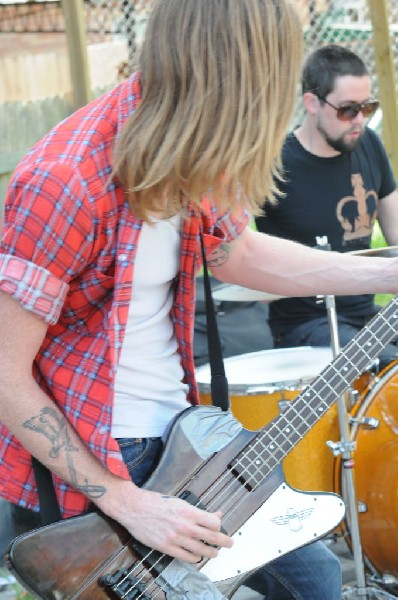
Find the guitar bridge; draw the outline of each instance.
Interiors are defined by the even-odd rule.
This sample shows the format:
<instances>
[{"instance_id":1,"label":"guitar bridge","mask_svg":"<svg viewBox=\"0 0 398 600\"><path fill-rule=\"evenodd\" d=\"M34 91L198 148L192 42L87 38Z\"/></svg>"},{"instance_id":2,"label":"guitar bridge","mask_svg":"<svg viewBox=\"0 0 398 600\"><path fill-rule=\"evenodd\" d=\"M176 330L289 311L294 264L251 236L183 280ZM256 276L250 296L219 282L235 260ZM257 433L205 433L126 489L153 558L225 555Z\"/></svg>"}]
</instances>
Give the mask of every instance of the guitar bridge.
<instances>
[{"instance_id":1,"label":"guitar bridge","mask_svg":"<svg viewBox=\"0 0 398 600\"><path fill-rule=\"evenodd\" d=\"M132 573L135 567L133 565L130 570L126 569L119 569L113 574L107 574L100 579L100 583L110 592L113 594L112 598L119 598L125 600L151 600L152 596L148 596L145 592L148 592L148 583L144 581L142 575L139 579L133 576ZM137 555L141 558L142 565L154 581L157 577L170 563L173 559L170 557L152 549L136 540L132 540L132 548Z\"/></svg>"},{"instance_id":2,"label":"guitar bridge","mask_svg":"<svg viewBox=\"0 0 398 600\"><path fill-rule=\"evenodd\" d=\"M127 600L151 600L150 596L145 594L146 585L135 578L130 576L128 569L120 569L112 575L106 575L101 578L100 583L102 586L112 593L112 597Z\"/></svg>"}]
</instances>

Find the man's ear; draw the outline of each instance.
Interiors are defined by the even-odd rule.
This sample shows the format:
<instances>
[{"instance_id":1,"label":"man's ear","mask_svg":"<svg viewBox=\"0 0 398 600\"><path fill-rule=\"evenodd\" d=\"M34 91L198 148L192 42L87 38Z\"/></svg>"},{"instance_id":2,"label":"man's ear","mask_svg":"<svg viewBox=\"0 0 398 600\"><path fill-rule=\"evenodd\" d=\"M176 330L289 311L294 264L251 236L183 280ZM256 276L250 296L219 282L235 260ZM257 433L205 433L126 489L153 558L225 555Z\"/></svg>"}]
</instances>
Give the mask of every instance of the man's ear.
<instances>
[{"instance_id":1,"label":"man's ear","mask_svg":"<svg viewBox=\"0 0 398 600\"><path fill-rule=\"evenodd\" d=\"M307 112L313 115L318 111L319 105L319 99L314 93L310 92L305 92L303 95L303 103L305 108Z\"/></svg>"}]
</instances>

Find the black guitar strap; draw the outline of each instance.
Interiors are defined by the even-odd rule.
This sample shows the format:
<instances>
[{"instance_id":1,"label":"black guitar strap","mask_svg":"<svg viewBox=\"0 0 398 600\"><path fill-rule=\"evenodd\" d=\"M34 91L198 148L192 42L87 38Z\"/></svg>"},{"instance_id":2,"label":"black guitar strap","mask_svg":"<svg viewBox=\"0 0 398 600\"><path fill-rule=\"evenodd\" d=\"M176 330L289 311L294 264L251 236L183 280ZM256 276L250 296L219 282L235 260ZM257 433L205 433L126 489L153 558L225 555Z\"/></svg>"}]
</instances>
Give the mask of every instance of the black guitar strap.
<instances>
[{"instance_id":1,"label":"black guitar strap","mask_svg":"<svg viewBox=\"0 0 398 600\"><path fill-rule=\"evenodd\" d=\"M47 467L46 467L34 457L32 457L32 466L34 471L39 498L40 512L41 521L43 526L61 520L61 515L59 505L57 500L51 473Z\"/></svg>"},{"instance_id":2,"label":"black guitar strap","mask_svg":"<svg viewBox=\"0 0 398 600\"><path fill-rule=\"evenodd\" d=\"M211 378L211 390L212 404L221 408L222 410L227 411L230 405L228 383L225 373L220 340L211 288L207 267L203 238L201 233L200 238L203 263L203 279L205 292L206 308L207 339Z\"/></svg>"}]
</instances>

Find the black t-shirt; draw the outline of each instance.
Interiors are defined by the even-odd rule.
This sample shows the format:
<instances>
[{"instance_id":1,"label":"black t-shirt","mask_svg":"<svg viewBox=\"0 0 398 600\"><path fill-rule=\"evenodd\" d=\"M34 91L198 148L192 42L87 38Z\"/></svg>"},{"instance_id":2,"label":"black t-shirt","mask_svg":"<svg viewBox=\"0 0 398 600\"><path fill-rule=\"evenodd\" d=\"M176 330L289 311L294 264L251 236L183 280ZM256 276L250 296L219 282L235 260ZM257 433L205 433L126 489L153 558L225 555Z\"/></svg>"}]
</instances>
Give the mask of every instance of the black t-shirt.
<instances>
[{"instance_id":1,"label":"black t-shirt","mask_svg":"<svg viewBox=\"0 0 398 600\"><path fill-rule=\"evenodd\" d=\"M396 185L387 155L377 135L367 127L354 151L329 158L319 157L304 149L292 132L285 139L282 155L285 181L278 185L285 195L278 199L277 205L264 204L265 215L256 218L257 230L271 235L296 241L309 246L317 246L317 237L326 236L332 250L343 252L366 249L370 247L372 228L377 216L378 202L395 190ZM288 331L292 326L326 314L325 302L317 303L315 297L285 299L271 303L269 311L269 321L274 333ZM373 315L375 311L372 295L336 296L337 314L351 319Z\"/></svg>"}]
</instances>

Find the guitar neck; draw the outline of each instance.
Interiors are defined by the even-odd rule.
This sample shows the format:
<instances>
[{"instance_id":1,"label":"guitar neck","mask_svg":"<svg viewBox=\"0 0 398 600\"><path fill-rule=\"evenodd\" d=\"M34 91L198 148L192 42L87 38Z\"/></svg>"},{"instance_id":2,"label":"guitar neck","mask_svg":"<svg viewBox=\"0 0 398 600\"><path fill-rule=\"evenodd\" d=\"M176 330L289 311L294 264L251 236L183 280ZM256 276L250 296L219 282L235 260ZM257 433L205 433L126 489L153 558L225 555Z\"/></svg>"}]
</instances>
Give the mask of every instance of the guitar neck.
<instances>
[{"instance_id":1,"label":"guitar neck","mask_svg":"<svg viewBox=\"0 0 398 600\"><path fill-rule=\"evenodd\" d=\"M302 391L283 413L274 420L256 436L242 454L237 459L240 469L244 468L250 484L255 486L277 466L345 391L368 367L381 351L398 332L398 297L396 297L369 322L344 348L313 382Z\"/></svg>"}]
</instances>

